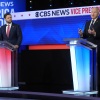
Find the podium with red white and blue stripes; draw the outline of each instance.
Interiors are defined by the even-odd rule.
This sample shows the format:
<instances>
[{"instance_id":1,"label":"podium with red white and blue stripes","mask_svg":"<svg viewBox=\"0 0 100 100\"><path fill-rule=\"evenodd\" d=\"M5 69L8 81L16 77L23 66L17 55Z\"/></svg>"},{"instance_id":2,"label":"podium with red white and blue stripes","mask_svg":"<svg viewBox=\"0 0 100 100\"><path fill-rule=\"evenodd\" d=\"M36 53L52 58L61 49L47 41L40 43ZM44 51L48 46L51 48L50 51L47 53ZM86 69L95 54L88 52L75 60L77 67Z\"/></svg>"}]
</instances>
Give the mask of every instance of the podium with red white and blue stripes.
<instances>
[{"instance_id":1,"label":"podium with red white and blue stripes","mask_svg":"<svg viewBox=\"0 0 100 100\"><path fill-rule=\"evenodd\" d=\"M18 89L18 80L17 77L18 79L17 74L17 50L15 50L13 45L5 41L0 41L0 90L14 90Z\"/></svg>"}]
</instances>

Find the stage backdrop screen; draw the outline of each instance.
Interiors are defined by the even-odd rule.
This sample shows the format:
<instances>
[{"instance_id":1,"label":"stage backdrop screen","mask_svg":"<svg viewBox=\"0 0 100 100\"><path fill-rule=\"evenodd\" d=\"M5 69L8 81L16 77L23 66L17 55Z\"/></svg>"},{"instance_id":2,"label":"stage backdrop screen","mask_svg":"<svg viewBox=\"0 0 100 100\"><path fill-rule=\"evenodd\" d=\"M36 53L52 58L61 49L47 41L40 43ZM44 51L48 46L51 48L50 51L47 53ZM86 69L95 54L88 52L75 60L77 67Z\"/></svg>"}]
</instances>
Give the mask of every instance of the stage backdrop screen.
<instances>
[{"instance_id":1,"label":"stage backdrop screen","mask_svg":"<svg viewBox=\"0 0 100 100\"><path fill-rule=\"evenodd\" d=\"M21 12L25 11L26 9L26 0L19 0L21 1L17 0L0 0L0 26L4 25L5 23L4 18L4 14L8 12L10 13Z\"/></svg>"},{"instance_id":2,"label":"stage backdrop screen","mask_svg":"<svg viewBox=\"0 0 100 100\"><path fill-rule=\"evenodd\" d=\"M63 40L65 38L77 38L79 37L78 32L78 28L81 28L83 31L86 21L87 21L91 19L90 15L92 7L85 7L79 8L81 7L78 7L74 8L70 8L58 9L37 11L25 12L21 13L17 13L13 14L13 16L14 22L15 22L20 25L23 33L23 38L22 45L32 45L49 44L65 44Z\"/></svg>"}]
</instances>

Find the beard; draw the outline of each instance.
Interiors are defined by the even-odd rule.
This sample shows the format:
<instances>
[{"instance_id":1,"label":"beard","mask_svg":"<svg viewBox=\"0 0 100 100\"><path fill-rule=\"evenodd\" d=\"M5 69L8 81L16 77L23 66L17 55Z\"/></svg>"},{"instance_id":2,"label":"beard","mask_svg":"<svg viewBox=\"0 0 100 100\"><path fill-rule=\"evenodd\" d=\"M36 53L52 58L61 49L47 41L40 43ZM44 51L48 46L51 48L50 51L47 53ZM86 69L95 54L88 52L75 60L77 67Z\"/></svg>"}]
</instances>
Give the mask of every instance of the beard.
<instances>
[{"instance_id":1,"label":"beard","mask_svg":"<svg viewBox=\"0 0 100 100\"><path fill-rule=\"evenodd\" d=\"M9 24L13 22L11 21L5 21Z\"/></svg>"}]
</instances>

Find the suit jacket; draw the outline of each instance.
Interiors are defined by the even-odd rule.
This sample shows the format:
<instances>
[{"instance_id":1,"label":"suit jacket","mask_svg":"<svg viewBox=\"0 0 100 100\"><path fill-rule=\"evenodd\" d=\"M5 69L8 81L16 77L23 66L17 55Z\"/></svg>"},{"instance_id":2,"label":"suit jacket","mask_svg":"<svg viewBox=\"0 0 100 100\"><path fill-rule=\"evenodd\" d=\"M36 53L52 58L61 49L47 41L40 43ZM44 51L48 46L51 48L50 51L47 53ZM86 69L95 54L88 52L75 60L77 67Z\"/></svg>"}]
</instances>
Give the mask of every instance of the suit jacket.
<instances>
[{"instance_id":1,"label":"suit jacket","mask_svg":"<svg viewBox=\"0 0 100 100\"><path fill-rule=\"evenodd\" d=\"M6 32L6 25L1 26L0 31L0 40L2 41L6 41L14 45L19 45L19 47L22 41L22 32L20 26L14 23L13 22L10 30L9 37L7 37Z\"/></svg>"},{"instance_id":2,"label":"suit jacket","mask_svg":"<svg viewBox=\"0 0 100 100\"><path fill-rule=\"evenodd\" d=\"M96 32L96 36L93 35L88 33L88 31L90 24L91 20L87 22L86 21L85 28L83 34L83 38L85 38L89 41L93 43L98 45L99 43L100 45L100 18L98 18L94 24L93 27Z\"/></svg>"}]
</instances>

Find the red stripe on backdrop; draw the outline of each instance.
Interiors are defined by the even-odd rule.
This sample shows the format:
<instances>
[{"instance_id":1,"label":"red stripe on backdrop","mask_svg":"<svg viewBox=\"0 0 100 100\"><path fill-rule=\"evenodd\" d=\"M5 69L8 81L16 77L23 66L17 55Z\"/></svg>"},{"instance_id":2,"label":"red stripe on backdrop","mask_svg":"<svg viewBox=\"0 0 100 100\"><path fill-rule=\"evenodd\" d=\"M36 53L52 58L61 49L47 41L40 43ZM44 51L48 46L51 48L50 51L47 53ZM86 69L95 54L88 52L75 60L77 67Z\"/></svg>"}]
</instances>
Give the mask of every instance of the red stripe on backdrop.
<instances>
[{"instance_id":1,"label":"red stripe on backdrop","mask_svg":"<svg viewBox=\"0 0 100 100\"><path fill-rule=\"evenodd\" d=\"M64 44L58 45L59 44L55 45L31 45L29 46L29 50L46 50L59 49L69 49L69 46L68 46Z\"/></svg>"}]
</instances>

